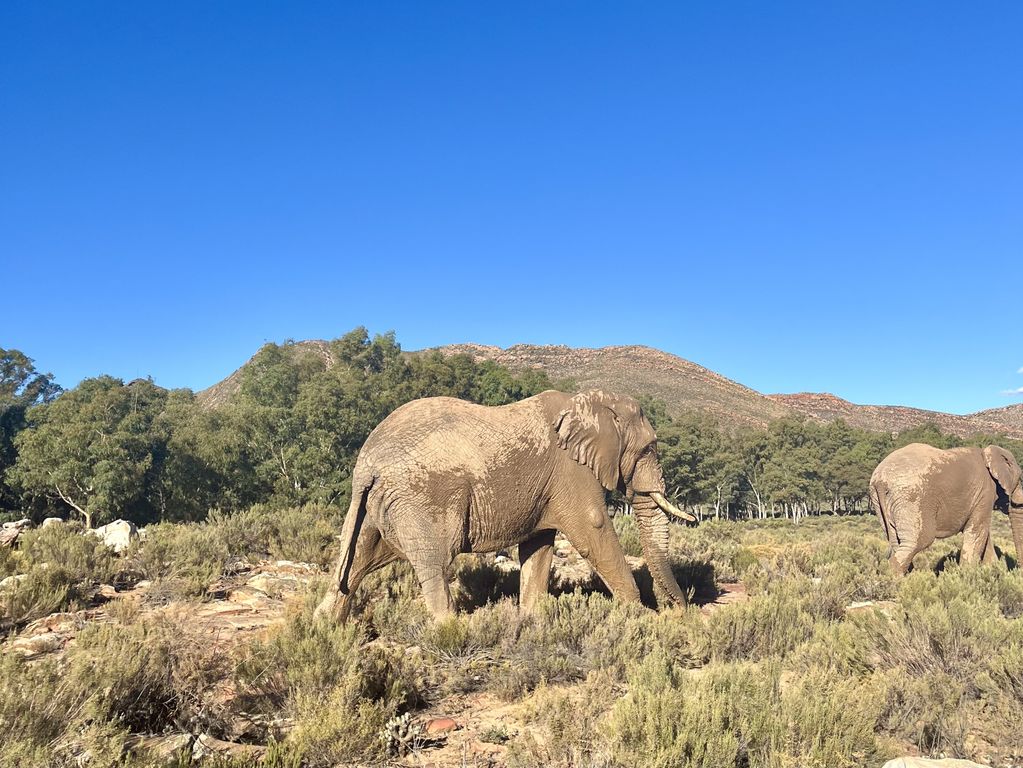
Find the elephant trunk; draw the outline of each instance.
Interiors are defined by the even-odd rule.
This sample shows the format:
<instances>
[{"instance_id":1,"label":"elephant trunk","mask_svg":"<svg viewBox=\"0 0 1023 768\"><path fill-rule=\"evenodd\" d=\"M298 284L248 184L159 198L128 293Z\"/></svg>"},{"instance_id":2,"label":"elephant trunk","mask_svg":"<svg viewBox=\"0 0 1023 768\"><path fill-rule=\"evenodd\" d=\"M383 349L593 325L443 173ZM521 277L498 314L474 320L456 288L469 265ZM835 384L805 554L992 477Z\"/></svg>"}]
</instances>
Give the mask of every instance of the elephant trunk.
<instances>
[{"instance_id":1,"label":"elephant trunk","mask_svg":"<svg viewBox=\"0 0 1023 768\"><path fill-rule=\"evenodd\" d=\"M1016 552L1017 568L1019 569L1023 568L1023 507L1011 506L1008 513Z\"/></svg>"},{"instance_id":2,"label":"elephant trunk","mask_svg":"<svg viewBox=\"0 0 1023 768\"><path fill-rule=\"evenodd\" d=\"M675 579L668 561L668 519L655 500L652 493L636 493L633 502L633 506L641 544L648 568L656 584L677 604L683 605L687 603L686 597Z\"/></svg>"}]
</instances>

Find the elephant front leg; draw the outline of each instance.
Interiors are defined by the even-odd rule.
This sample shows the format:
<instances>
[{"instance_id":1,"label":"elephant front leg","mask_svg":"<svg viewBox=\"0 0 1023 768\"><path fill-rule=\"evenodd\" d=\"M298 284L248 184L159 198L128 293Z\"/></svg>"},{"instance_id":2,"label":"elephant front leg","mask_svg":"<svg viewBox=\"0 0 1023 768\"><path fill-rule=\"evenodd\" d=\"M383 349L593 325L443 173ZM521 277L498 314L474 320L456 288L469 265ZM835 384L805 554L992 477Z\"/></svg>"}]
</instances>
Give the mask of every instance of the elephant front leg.
<instances>
[{"instance_id":1,"label":"elephant front leg","mask_svg":"<svg viewBox=\"0 0 1023 768\"><path fill-rule=\"evenodd\" d=\"M997 556L995 551L992 537L989 532L987 539L987 541L982 559L982 563L987 564L994 564L997 560Z\"/></svg>"},{"instance_id":2,"label":"elephant front leg","mask_svg":"<svg viewBox=\"0 0 1023 768\"><path fill-rule=\"evenodd\" d=\"M615 598L628 602L640 602L640 594L634 576L626 561L618 537L604 507L590 509L582 514L572 517L561 529L570 542L590 564Z\"/></svg>"},{"instance_id":3,"label":"elephant front leg","mask_svg":"<svg viewBox=\"0 0 1023 768\"><path fill-rule=\"evenodd\" d=\"M520 611L531 612L541 596L548 593L555 535L555 530L545 530L519 544L518 548L520 565Z\"/></svg>"}]
</instances>

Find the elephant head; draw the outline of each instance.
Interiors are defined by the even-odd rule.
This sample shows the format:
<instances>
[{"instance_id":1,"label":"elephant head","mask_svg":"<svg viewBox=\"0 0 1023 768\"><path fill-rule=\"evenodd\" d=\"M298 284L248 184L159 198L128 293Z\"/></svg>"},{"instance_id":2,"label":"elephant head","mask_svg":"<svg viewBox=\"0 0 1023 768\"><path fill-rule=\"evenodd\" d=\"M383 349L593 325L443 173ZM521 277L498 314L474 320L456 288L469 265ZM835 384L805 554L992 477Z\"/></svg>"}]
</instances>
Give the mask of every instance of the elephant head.
<instances>
[{"instance_id":1,"label":"elephant head","mask_svg":"<svg viewBox=\"0 0 1023 768\"><path fill-rule=\"evenodd\" d=\"M1023 568L1023 473L1013 454L1003 448L996 446L989 446L983 450L988 470L998 487L999 493L999 507L1009 515L1017 557L1017 563Z\"/></svg>"},{"instance_id":2,"label":"elephant head","mask_svg":"<svg viewBox=\"0 0 1023 768\"><path fill-rule=\"evenodd\" d=\"M560 447L568 452L575 461L588 467L607 491L618 490L624 492L633 505L644 556L655 582L677 603L686 603L686 598L673 576L667 557L668 547L668 521L665 513L690 521L696 521L695 517L676 508L665 498L665 485L657 454L655 432L636 401L630 398L611 395L595 390L574 396L569 406L560 412L554 424Z\"/></svg>"}]
</instances>

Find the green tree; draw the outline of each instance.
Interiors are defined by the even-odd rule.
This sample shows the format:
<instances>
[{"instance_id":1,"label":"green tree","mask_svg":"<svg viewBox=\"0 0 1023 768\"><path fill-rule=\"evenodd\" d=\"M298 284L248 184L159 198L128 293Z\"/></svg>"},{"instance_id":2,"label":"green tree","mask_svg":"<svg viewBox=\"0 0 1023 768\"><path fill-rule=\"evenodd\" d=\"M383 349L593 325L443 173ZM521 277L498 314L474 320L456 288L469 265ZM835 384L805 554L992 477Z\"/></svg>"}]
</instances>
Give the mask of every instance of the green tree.
<instances>
[{"instance_id":1,"label":"green tree","mask_svg":"<svg viewBox=\"0 0 1023 768\"><path fill-rule=\"evenodd\" d=\"M42 374L35 369L33 360L17 349L0 349L0 512L8 512L19 508L21 497L8 481L8 474L18 458L14 437L27 426L26 413L32 406L52 401L62 389L55 383L51 374Z\"/></svg>"},{"instance_id":2,"label":"green tree","mask_svg":"<svg viewBox=\"0 0 1023 768\"><path fill-rule=\"evenodd\" d=\"M66 506L81 515L87 526L121 516L137 520L152 519L158 507L151 494L164 454L165 434L153 425L167 399L167 392L147 380L136 380L126 385L114 377L104 376L87 380L50 403L34 406L27 415L30 428L23 430L15 439L18 457L11 474L14 482L25 492Z\"/></svg>"}]
</instances>

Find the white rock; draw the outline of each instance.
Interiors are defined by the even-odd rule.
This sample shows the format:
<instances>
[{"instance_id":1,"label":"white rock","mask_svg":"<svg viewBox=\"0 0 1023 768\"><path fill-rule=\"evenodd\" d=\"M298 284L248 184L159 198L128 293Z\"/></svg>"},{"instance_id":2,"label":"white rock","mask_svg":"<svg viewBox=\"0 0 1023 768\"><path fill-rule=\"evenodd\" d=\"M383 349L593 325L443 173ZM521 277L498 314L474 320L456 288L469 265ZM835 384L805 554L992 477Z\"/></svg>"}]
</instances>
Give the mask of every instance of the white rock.
<instances>
[{"instance_id":1,"label":"white rock","mask_svg":"<svg viewBox=\"0 0 1023 768\"><path fill-rule=\"evenodd\" d=\"M18 574L16 575L9 576L0 581L0 590L12 587L26 578L26 574Z\"/></svg>"},{"instance_id":2,"label":"white rock","mask_svg":"<svg viewBox=\"0 0 1023 768\"><path fill-rule=\"evenodd\" d=\"M91 530L91 534L101 539L104 544L120 554L128 548L133 540L137 539L139 535L136 526L131 522L124 520L118 520Z\"/></svg>"},{"instance_id":3,"label":"white rock","mask_svg":"<svg viewBox=\"0 0 1023 768\"><path fill-rule=\"evenodd\" d=\"M57 517L49 517L44 519L41 525L42 528L46 528L51 526L60 524L64 524L65 521L61 518Z\"/></svg>"}]
</instances>

